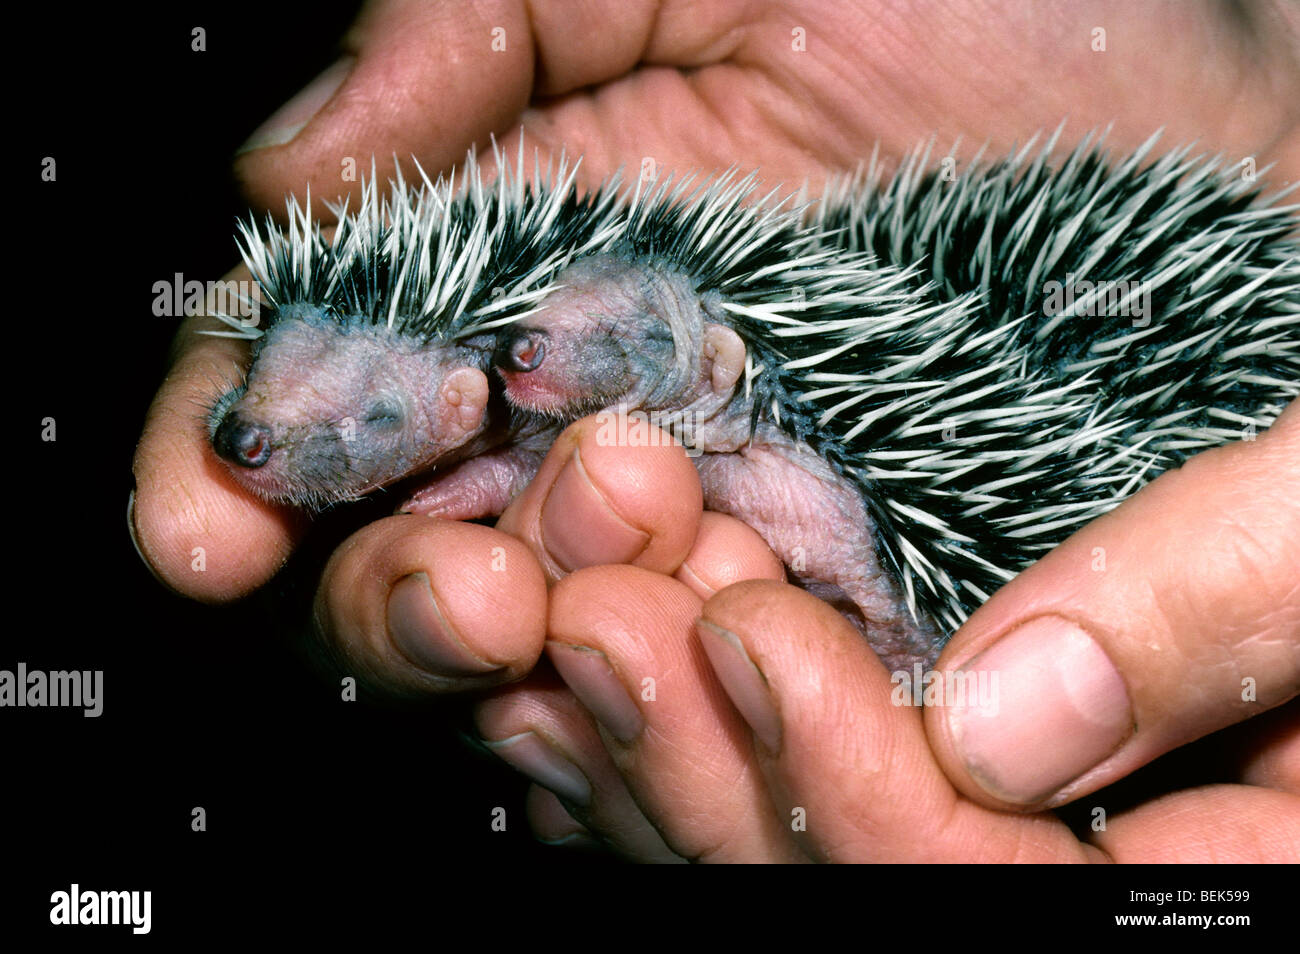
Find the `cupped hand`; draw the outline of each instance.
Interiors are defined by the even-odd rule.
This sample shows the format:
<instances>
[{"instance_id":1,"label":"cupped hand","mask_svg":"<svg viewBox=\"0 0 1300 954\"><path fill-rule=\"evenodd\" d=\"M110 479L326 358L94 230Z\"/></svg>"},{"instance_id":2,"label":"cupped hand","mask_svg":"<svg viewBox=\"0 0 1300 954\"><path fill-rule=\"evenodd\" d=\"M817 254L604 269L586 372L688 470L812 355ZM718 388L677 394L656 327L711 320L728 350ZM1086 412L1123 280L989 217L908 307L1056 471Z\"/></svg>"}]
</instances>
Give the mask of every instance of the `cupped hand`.
<instances>
[{"instance_id":1,"label":"cupped hand","mask_svg":"<svg viewBox=\"0 0 1300 954\"><path fill-rule=\"evenodd\" d=\"M1157 480L1006 586L961 629L938 663L940 677L966 670L984 675L949 697L944 681L912 687L884 668L857 631L826 604L783 582L762 541L723 517L724 544L711 532L700 533L684 567L655 566L631 532L649 481L666 472L637 463L630 448L602 448L599 466L623 457L617 484L581 477L595 421L576 424L505 519L544 563L552 562L538 526L587 526L595 538L612 529L627 545L614 554L595 542L562 561L571 569L550 592L545 652L553 667L501 690L478 707L478 727L489 748L536 781L528 809L539 838L555 843L599 842L640 861L1287 861L1300 857L1300 711L1292 700L1300 688L1300 406L1295 406L1259 440L1213 450ZM1116 810L1102 789L1180 744L1273 709L1248 741L1238 782L1179 789ZM1091 813L1086 839L1043 808L1086 796ZM696 521L694 509L675 518L683 530Z\"/></svg>"},{"instance_id":2,"label":"cupped hand","mask_svg":"<svg viewBox=\"0 0 1300 954\"><path fill-rule=\"evenodd\" d=\"M557 0L430 4L415 0L370 2L342 42L343 58L254 132L236 160L236 171L254 205L280 214L286 193L329 198L358 188L354 173L376 159L381 178L392 172L391 156L413 156L432 174L450 167L493 132L511 157L522 135L543 166L560 152L583 157L583 180L595 183L617 170L718 171L735 165L792 188L852 169L877 147L886 164L933 135L944 149L959 139L998 154L1069 118L1066 141L1107 125L1116 151L1134 148L1163 126L1168 148L1190 141L1275 167L1270 179L1279 185L1300 178L1300 118L1289 105L1300 101L1300 16L1290 4L1140 5L1101 2L1063 5L1051 11L919 1L901 6L830 2L600 2L577 5ZM307 525L303 513L257 501L236 487L209 448L203 413L248 364L247 345L197 334L215 320L188 319L177 336L172 366L150 410L136 454L131 526L142 557L164 584L191 598L220 603L246 595L265 583L286 561ZM1150 56L1151 35L1177 37ZM227 278L249 279L241 268Z\"/></svg>"},{"instance_id":3,"label":"cupped hand","mask_svg":"<svg viewBox=\"0 0 1300 954\"><path fill-rule=\"evenodd\" d=\"M582 474L612 510L611 534L588 536L519 509L504 519L520 539L484 528L393 516L362 531L334 555L317 598L317 624L331 646L379 684L403 692L444 692L508 682L531 670L547 639L602 653L618 679L680 680L699 705L649 706L642 681L626 682L635 714L537 676L484 707L485 730L549 697L593 796L587 808L537 792L531 802L542 830L594 834L637 857L736 857L752 832L755 858L893 856L910 813L891 814L913 767L924 805L955 827L922 827L936 853L987 845L986 857L1040 857L1042 845L1083 857L1049 815L995 815L990 808L1035 809L1096 790L1175 745L1285 700L1296 690L1295 575L1269 575L1295 556L1276 536L1294 530L1295 475L1278 461L1245 467L1279 444L1277 428L1254 445L1203 456L1091 527L995 597L956 637L940 666L1015 672L1021 623L1059 618L1082 632L1051 638L1083 668L1057 666L1055 691L1014 697L1045 721L981 734L971 729L983 716L940 706L925 716L936 755L915 745L923 722L917 709L882 705L880 676L823 606L776 583L772 558L745 527L676 510L687 487L654 477L638 488L641 512L582 458ZM1299 178L1297 16L1289 6L1072 4L1048 16L973 5L744 4L503 2L462 6L390 1L371 4L344 43L346 57L250 138L235 167L254 203L278 212L285 192L332 196L356 187L343 173L376 157L415 155L430 172L445 169L494 131L510 155L521 132L542 157L582 154L587 183L622 167L718 170L735 164L791 186L851 168L878 143L887 162L930 135L1003 151L1069 116L1071 136L1111 123L1114 149L1131 149L1162 125L1167 146L1189 141L1269 165L1277 185ZM168 587L213 603L252 593L285 562L307 524L305 515L249 498L209 450L203 410L248 362L244 344L197 335L204 318L185 323L137 451L131 525L143 558ZM1276 793L1300 790L1295 726L1274 718L1243 779L1271 787L1192 790L1115 818L1095 842L1113 857L1155 856L1217 809L1238 811L1238 827L1209 826L1197 843L1207 853L1295 851L1294 804ZM743 674L712 683L703 662L741 644L769 692L745 695ZM583 621L587 607L603 608L611 634L629 607L640 611L625 645L600 642ZM695 600L749 575L770 580L722 591L704 607L705 635L680 630ZM559 648L556 669L577 684L593 667L583 651ZM614 559L633 566L581 570L557 587L544 623L546 576ZM731 780L730 820L691 800ZM668 642L637 669L620 654L671 631ZM577 700L623 729L641 724L641 742L620 741ZM1088 742L1053 751L1047 724ZM1121 844L1124 827L1146 832L1145 856ZM1272 829L1253 825L1263 798L1276 819ZM667 728L684 740L676 762L655 762L674 746ZM811 807L798 834L783 809ZM1150 35L1178 36L1151 58ZM1188 510L1188 524L1172 528L1161 515ZM1000 835L971 842L987 819ZM880 816L866 812L861 796L879 797ZM724 683L746 720L724 706ZM672 556L696 547L671 573ZM667 474L687 472L659 457ZM1106 570L1091 569L1099 547Z\"/></svg>"}]
</instances>

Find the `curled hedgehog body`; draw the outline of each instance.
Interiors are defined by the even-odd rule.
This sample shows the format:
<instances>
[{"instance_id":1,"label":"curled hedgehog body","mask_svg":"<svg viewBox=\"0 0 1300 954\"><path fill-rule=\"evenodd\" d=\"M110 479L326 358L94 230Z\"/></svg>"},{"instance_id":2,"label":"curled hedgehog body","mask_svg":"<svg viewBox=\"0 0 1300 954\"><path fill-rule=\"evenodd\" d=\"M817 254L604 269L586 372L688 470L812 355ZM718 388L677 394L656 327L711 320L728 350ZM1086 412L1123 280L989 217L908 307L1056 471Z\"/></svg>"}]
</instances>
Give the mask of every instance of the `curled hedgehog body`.
<instances>
[{"instance_id":1,"label":"curled hedgehog body","mask_svg":"<svg viewBox=\"0 0 1300 954\"><path fill-rule=\"evenodd\" d=\"M1144 164L1154 140L1113 167L1086 141L1055 169L1047 161L1053 145L949 175L914 153L886 186L875 164L809 208L752 200L752 179L652 183L621 201L616 183L579 198L571 170L527 180L509 169L487 190L470 166L465 189L448 180L412 191L399 179L386 202L369 183L360 206L327 243L305 209L292 205L289 235L244 227L244 255L273 311L245 384L220 399L210 418L214 446L249 487L273 500L326 504L433 468L434 476L402 509L463 519L496 513L531 475L559 425L610 408L656 412L694 445L707 505L754 525L802 584L841 607L891 668L932 663L947 637L992 591L1065 537L1195 451L1263 430L1300 391L1300 258L1293 207L1281 207L1215 161L1179 151Z\"/></svg>"}]
</instances>

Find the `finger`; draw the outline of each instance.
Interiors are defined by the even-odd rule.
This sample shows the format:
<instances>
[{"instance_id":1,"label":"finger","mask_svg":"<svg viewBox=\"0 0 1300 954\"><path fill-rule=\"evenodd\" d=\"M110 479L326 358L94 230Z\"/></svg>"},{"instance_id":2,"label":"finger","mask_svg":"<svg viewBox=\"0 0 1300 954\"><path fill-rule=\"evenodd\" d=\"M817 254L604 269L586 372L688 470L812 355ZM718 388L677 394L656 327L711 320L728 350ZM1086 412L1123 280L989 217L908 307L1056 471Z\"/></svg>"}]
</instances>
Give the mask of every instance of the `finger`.
<instances>
[{"instance_id":1,"label":"finger","mask_svg":"<svg viewBox=\"0 0 1300 954\"><path fill-rule=\"evenodd\" d=\"M1240 771L1239 779L1242 783L1300 795L1300 699L1291 702L1250 721L1250 738L1244 738L1239 741Z\"/></svg>"},{"instance_id":2,"label":"finger","mask_svg":"<svg viewBox=\"0 0 1300 954\"><path fill-rule=\"evenodd\" d=\"M1118 790L1107 789L1097 795L1107 795L1106 801L1115 801L1107 794L1113 791L1124 804L1134 804L1137 797L1150 797L1180 788L1209 784L1230 783L1249 785L1300 794L1300 697L1283 705L1202 738L1160 759L1150 773L1142 772L1119 783ZM1091 805L1099 804L1096 795L1085 800Z\"/></svg>"},{"instance_id":3,"label":"finger","mask_svg":"<svg viewBox=\"0 0 1300 954\"><path fill-rule=\"evenodd\" d=\"M160 581L185 596L213 603L242 597L269 579L287 558L306 525L301 513L256 499L236 484L226 467L210 449L207 425L209 411L219 396L241 379L248 362L248 345L243 341L200 334L225 327L210 317L189 317L183 322L173 346L174 361L147 414L133 464L135 488L127 521L139 554ZM222 278L222 284L252 282L248 271L241 266Z\"/></svg>"},{"instance_id":4,"label":"finger","mask_svg":"<svg viewBox=\"0 0 1300 954\"><path fill-rule=\"evenodd\" d=\"M1025 808L1060 804L1107 785L1175 747L1283 703L1300 692L1300 405L1294 404L1260 439L1211 449L1156 480L1112 512L1091 523L999 591L962 628L940 659L940 669L996 678L1000 689L989 706L958 704L928 711L927 725L934 748L954 784L971 797L991 806Z\"/></svg>"},{"instance_id":5,"label":"finger","mask_svg":"<svg viewBox=\"0 0 1300 954\"><path fill-rule=\"evenodd\" d=\"M1300 855L1300 796L1250 786L1216 785L1181 791L1144 803L1136 808L1107 819L1104 829L1091 835L1093 843L1116 862L1150 864L1187 863L1293 863Z\"/></svg>"},{"instance_id":6,"label":"finger","mask_svg":"<svg viewBox=\"0 0 1300 954\"><path fill-rule=\"evenodd\" d=\"M236 158L235 171L253 202L278 214L288 193L334 197L357 189L356 175L341 174L374 161L380 180L393 175L393 157L414 156L432 174L449 168L496 133L504 156L516 157L522 139L528 158L536 151L543 168L561 152L584 158L579 177L590 188L632 162L682 171L727 168L748 154L773 186L784 183L792 189L807 176L824 172L809 157L834 154L825 167L853 169L879 137L864 121L852 137L844 135L845 103L817 91L845 86L829 61L797 56L791 45L793 24L757 24L740 4L591 0L577 7L568 0L493 0L472 4L428 4L415 0L372 1L343 40L344 55L252 133ZM927 117L906 147L923 138L934 126ZM491 177L495 158L484 155L484 174ZM682 133L708 127L709 137Z\"/></svg>"},{"instance_id":7,"label":"finger","mask_svg":"<svg viewBox=\"0 0 1300 954\"><path fill-rule=\"evenodd\" d=\"M682 583L634 567L606 566L584 569L561 581L552 591L547 657L601 727L601 739L641 808L677 854L698 861L787 862L803 860L785 826L776 816L753 757L747 730L710 671L693 632L701 603Z\"/></svg>"},{"instance_id":8,"label":"finger","mask_svg":"<svg viewBox=\"0 0 1300 954\"><path fill-rule=\"evenodd\" d=\"M475 722L482 740L488 749L552 794L564 812L604 844L630 859L650 863L675 863L684 860L672 851L640 810L602 743L593 719L549 668L533 673L526 682L499 691L475 707ZM550 810L534 830L540 837L564 827L563 819Z\"/></svg>"},{"instance_id":9,"label":"finger","mask_svg":"<svg viewBox=\"0 0 1300 954\"><path fill-rule=\"evenodd\" d=\"M287 192L332 197L355 186L339 175L347 160L364 165L377 156L381 178L392 174L390 157L414 155L432 172L445 169L495 130L513 157L519 119L544 162L561 149L584 155L583 180L593 184L631 161L681 170L726 168L747 155L773 185L851 168L878 143L887 162L936 132L945 144L963 136L1003 153L1061 119L1060 89L1071 90L1071 117L1080 130L1115 124L1109 140L1121 148L1136 148L1168 115L1151 107L1196 87L1197 102L1173 119L1169 141L1229 142L1264 165L1280 159L1280 178L1295 177L1294 116L1278 106L1297 85L1291 51L1295 16L1228 17L1192 14L1182 24L1189 38L1153 72L1137 41L1153 27L1143 14L1107 19L1114 48L1099 58L1095 45L1098 27L1089 6L1058 24L1009 67L972 51L958 20L922 4L904 24L886 11L853 8L796 15L777 6L758 15L747 4L591 0L576 8L569 0L493 0L472 4L427 4L417 0L370 3L343 42L345 56L253 133L235 167L255 202L278 211ZM1114 85L1139 74L1169 94L1116 111ZM1240 72L1252 94L1204 79ZM1011 99L1016 105L992 118L976 104ZM957 68L970 82L952 85L934 62ZM1039 79L1028 95L1016 83L1024 75ZM1005 29L1023 29L1016 12L1008 12Z\"/></svg>"},{"instance_id":10,"label":"finger","mask_svg":"<svg viewBox=\"0 0 1300 954\"><path fill-rule=\"evenodd\" d=\"M559 436L530 485L513 501L498 521L497 528L526 542L538 558L549 579L555 580L578 568L599 564L626 563L664 574L674 573L692 548L702 511L702 492L698 475L681 447L664 432L639 419L604 413L577 421Z\"/></svg>"},{"instance_id":11,"label":"finger","mask_svg":"<svg viewBox=\"0 0 1300 954\"><path fill-rule=\"evenodd\" d=\"M783 822L790 827L810 858L833 862L1086 861L1088 853L1053 816L1016 816L989 811L960 797L943 775L929 751L914 693L887 673L860 634L834 608L797 588L768 581L749 581L729 587L706 602L698 630L703 649L732 701L752 730L754 751Z\"/></svg>"},{"instance_id":12,"label":"finger","mask_svg":"<svg viewBox=\"0 0 1300 954\"><path fill-rule=\"evenodd\" d=\"M415 156L433 173L463 160L466 149L513 125L533 96L553 96L620 76L638 63L654 25L657 3L592 0L575 9L572 3L504 0L475 3L428 4L422 0L390 0L370 3L343 41L344 55L251 134L236 161L236 172L254 202L277 210L285 193L301 194L309 182L314 195L330 198L350 188L340 175L345 158L367 167L374 155L381 179L392 174L392 156ZM600 36L598 45L581 38Z\"/></svg>"},{"instance_id":13,"label":"finger","mask_svg":"<svg viewBox=\"0 0 1300 954\"><path fill-rule=\"evenodd\" d=\"M523 677L539 658L543 642L546 605L545 582L535 560L519 542L490 528L424 517L393 516L363 527L336 550L323 572L315 603L314 617L326 651L343 672L386 694L410 697L483 688Z\"/></svg>"},{"instance_id":14,"label":"finger","mask_svg":"<svg viewBox=\"0 0 1300 954\"><path fill-rule=\"evenodd\" d=\"M561 847L599 850L604 848L603 844L584 826L571 816L558 798L549 790L537 784L529 785L525 798L525 810L531 827L538 840L546 844Z\"/></svg>"},{"instance_id":15,"label":"finger","mask_svg":"<svg viewBox=\"0 0 1300 954\"><path fill-rule=\"evenodd\" d=\"M703 599L707 599L720 589L745 579L768 579L785 582L784 566L757 532L732 516L706 511L702 515L692 549L673 576Z\"/></svg>"}]
</instances>

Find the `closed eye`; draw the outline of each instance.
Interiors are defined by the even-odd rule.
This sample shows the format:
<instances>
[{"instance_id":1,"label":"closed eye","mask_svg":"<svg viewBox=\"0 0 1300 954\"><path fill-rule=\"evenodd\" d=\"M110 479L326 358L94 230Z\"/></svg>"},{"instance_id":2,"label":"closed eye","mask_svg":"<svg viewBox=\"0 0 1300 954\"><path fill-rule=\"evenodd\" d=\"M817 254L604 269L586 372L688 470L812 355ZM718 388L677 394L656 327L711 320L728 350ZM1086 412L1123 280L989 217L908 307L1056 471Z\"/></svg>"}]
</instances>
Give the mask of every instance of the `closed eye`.
<instances>
[{"instance_id":1,"label":"closed eye","mask_svg":"<svg viewBox=\"0 0 1300 954\"><path fill-rule=\"evenodd\" d=\"M405 416L403 409L396 401L384 400L376 403L370 407L365 418L365 423L373 426L387 429L401 426L404 422Z\"/></svg>"}]
</instances>

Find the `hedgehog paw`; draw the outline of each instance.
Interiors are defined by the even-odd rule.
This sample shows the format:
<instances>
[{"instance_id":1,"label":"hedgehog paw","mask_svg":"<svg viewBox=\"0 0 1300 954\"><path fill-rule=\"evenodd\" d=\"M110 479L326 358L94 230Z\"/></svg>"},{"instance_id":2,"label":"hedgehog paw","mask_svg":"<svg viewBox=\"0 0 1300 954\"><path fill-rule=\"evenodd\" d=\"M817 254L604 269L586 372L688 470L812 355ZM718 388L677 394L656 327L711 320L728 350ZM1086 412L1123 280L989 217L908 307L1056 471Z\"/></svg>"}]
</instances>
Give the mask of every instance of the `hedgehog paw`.
<instances>
[{"instance_id":1,"label":"hedgehog paw","mask_svg":"<svg viewBox=\"0 0 1300 954\"><path fill-rule=\"evenodd\" d=\"M397 513L408 513L453 520L470 520L499 515L519 491L529 483L539 468L543 455L535 451L514 447L506 447L465 460L440 473L413 494L397 508Z\"/></svg>"}]
</instances>

